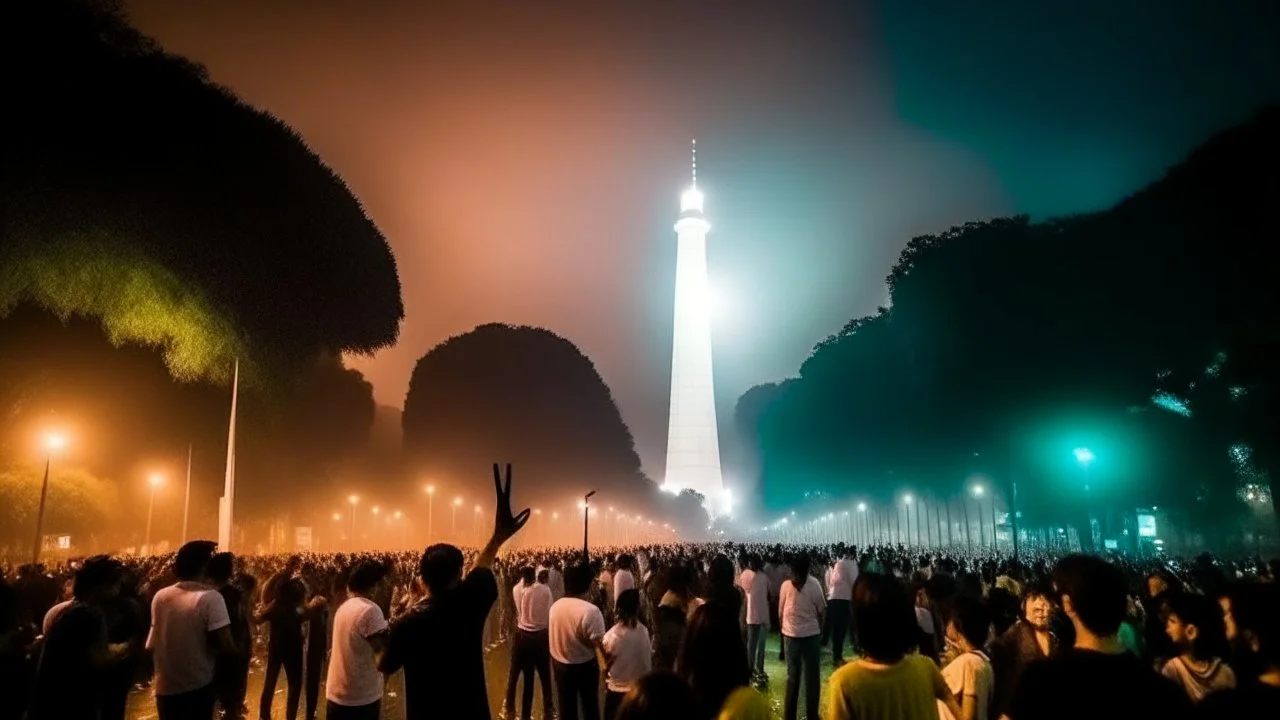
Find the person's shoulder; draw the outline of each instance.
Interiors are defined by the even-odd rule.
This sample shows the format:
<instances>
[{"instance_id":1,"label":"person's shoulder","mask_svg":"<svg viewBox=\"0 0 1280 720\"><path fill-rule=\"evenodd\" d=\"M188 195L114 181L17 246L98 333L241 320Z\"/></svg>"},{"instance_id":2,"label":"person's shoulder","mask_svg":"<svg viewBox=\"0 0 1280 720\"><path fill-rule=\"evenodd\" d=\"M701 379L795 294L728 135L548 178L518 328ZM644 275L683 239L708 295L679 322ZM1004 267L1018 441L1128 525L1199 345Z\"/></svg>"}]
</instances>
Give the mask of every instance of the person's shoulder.
<instances>
[{"instance_id":1,"label":"person's shoulder","mask_svg":"<svg viewBox=\"0 0 1280 720\"><path fill-rule=\"evenodd\" d=\"M846 663L832 673L830 677L830 685L832 688L856 682L866 671L857 661Z\"/></svg>"}]
</instances>

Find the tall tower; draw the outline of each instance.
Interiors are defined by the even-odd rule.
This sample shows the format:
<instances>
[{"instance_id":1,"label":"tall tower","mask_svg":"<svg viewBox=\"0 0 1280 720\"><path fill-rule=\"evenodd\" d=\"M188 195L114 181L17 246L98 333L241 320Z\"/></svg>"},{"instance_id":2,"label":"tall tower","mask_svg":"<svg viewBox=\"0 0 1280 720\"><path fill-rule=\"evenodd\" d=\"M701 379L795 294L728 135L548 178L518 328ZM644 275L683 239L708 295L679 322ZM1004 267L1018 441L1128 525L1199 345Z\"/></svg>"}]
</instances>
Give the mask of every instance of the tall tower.
<instances>
[{"instance_id":1,"label":"tall tower","mask_svg":"<svg viewBox=\"0 0 1280 720\"><path fill-rule=\"evenodd\" d=\"M708 506L713 512L721 509L726 498L722 479L714 391L707 265L706 236L711 227L703 213L703 195L696 187L696 139L693 146L692 185L681 195L681 212L675 227L678 238L669 427L664 488L672 493L690 488L704 495Z\"/></svg>"}]
</instances>

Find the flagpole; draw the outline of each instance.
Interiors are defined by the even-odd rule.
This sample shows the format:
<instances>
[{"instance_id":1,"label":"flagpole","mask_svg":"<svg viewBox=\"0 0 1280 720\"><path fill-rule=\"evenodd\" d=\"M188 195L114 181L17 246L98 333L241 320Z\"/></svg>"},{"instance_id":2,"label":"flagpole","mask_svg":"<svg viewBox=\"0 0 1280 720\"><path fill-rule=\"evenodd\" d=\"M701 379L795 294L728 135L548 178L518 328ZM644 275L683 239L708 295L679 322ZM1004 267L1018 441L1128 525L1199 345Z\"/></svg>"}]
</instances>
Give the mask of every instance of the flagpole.
<instances>
[{"instance_id":1,"label":"flagpole","mask_svg":"<svg viewBox=\"0 0 1280 720\"><path fill-rule=\"evenodd\" d=\"M235 442L237 411L239 366L237 358L235 365L229 425L225 481L223 495L220 500L219 511L219 535L218 544L221 551L230 551L232 546L233 511L234 507L235 479Z\"/></svg>"},{"instance_id":2,"label":"flagpole","mask_svg":"<svg viewBox=\"0 0 1280 720\"><path fill-rule=\"evenodd\" d=\"M193 445L189 444L188 458L184 502L183 523L182 528L181 543L185 544L188 537L189 504L190 498Z\"/></svg>"}]
</instances>

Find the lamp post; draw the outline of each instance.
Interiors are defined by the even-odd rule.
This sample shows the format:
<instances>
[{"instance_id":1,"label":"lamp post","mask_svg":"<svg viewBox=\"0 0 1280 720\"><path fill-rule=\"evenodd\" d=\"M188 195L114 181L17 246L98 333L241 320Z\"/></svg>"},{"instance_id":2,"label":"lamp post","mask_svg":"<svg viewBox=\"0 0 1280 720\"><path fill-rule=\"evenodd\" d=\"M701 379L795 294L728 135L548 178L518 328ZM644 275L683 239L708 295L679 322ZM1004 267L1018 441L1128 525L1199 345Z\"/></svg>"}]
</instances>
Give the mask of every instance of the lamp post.
<instances>
[{"instance_id":1,"label":"lamp post","mask_svg":"<svg viewBox=\"0 0 1280 720\"><path fill-rule=\"evenodd\" d=\"M478 504L474 506L473 517L473 542L479 543L480 539L479 525L479 521L481 513L481 505Z\"/></svg>"},{"instance_id":2,"label":"lamp post","mask_svg":"<svg viewBox=\"0 0 1280 720\"><path fill-rule=\"evenodd\" d=\"M463 502L462 497L455 497L451 509L451 540L456 541L456 514L457 508L461 506Z\"/></svg>"},{"instance_id":3,"label":"lamp post","mask_svg":"<svg viewBox=\"0 0 1280 720\"><path fill-rule=\"evenodd\" d=\"M868 545L868 537L867 518L866 514L867 506L865 502L859 502L857 506L857 510L859 514L861 530L860 531L862 538L862 545Z\"/></svg>"},{"instance_id":4,"label":"lamp post","mask_svg":"<svg viewBox=\"0 0 1280 720\"><path fill-rule=\"evenodd\" d=\"M435 489L434 485L428 484L425 489L429 499L428 528L428 545L432 542L434 538L433 526L434 516L434 499Z\"/></svg>"},{"instance_id":5,"label":"lamp post","mask_svg":"<svg viewBox=\"0 0 1280 720\"><path fill-rule=\"evenodd\" d=\"M188 460L187 467L185 488L183 510L183 519L181 539L181 544L185 544L188 534L189 505L190 497L193 445L189 444Z\"/></svg>"},{"instance_id":6,"label":"lamp post","mask_svg":"<svg viewBox=\"0 0 1280 720\"><path fill-rule=\"evenodd\" d=\"M595 489L585 494L582 507L583 511L584 532L583 541L583 561L586 565L589 561L588 534L589 516L590 507L589 502L590 498L596 494Z\"/></svg>"},{"instance_id":7,"label":"lamp post","mask_svg":"<svg viewBox=\"0 0 1280 720\"><path fill-rule=\"evenodd\" d=\"M975 501L978 507L979 531L979 545L981 546L985 540L984 536L983 519L981 504L981 498L986 490L982 484L976 484L972 490ZM994 545L994 527L993 529L993 547Z\"/></svg>"},{"instance_id":8,"label":"lamp post","mask_svg":"<svg viewBox=\"0 0 1280 720\"><path fill-rule=\"evenodd\" d=\"M910 545L911 541L911 532L910 513L913 500L912 495L908 494L903 497L904 505L904 514L906 522L906 536L907 544ZM918 522L917 524L917 536L918 534Z\"/></svg>"},{"instance_id":9,"label":"lamp post","mask_svg":"<svg viewBox=\"0 0 1280 720\"><path fill-rule=\"evenodd\" d=\"M38 509L32 560L33 565L38 564L42 547L43 531L43 525L50 479L51 461L53 454L62 450L66 444L65 438L58 434L50 434L45 438L46 460L46 465L43 478L40 499Z\"/></svg>"},{"instance_id":10,"label":"lamp post","mask_svg":"<svg viewBox=\"0 0 1280 720\"><path fill-rule=\"evenodd\" d=\"M533 515L537 518L537 524L535 532L536 542L539 545L545 544L544 536L545 532L543 524L542 513L541 509L535 508L532 511Z\"/></svg>"}]
</instances>

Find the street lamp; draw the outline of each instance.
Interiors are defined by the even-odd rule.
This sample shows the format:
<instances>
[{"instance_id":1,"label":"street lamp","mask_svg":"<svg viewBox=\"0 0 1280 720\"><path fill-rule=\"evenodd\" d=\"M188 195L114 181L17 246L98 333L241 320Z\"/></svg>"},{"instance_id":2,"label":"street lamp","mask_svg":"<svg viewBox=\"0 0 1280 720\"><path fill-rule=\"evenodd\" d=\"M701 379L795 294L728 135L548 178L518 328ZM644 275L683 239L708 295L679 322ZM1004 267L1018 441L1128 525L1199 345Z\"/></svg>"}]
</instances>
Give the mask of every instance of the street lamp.
<instances>
[{"instance_id":1,"label":"street lamp","mask_svg":"<svg viewBox=\"0 0 1280 720\"><path fill-rule=\"evenodd\" d=\"M480 532L479 529L479 523L481 512L481 505L478 504L474 506L473 519L473 541L478 544Z\"/></svg>"},{"instance_id":2,"label":"street lamp","mask_svg":"<svg viewBox=\"0 0 1280 720\"><path fill-rule=\"evenodd\" d=\"M979 546L983 544L985 538L985 534L982 509L981 506L981 499L985 491L985 487L981 484L975 484L972 489L973 495L978 506L979 532ZM993 526L993 548L995 531Z\"/></svg>"},{"instance_id":3,"label":"street lamp","mask_svg":"<svg viewBox=\"0 0 1280 720\"><path fill-rule=\"evenodd\" d=\"M1090 550L1094 545L1093 514L1090 499L1089 474L1089 467L1096 458L1095 454L1087 447L1078 447L1073 450L1073 455L1082 468L1087 528L1090 542Z\"/></svg>"},{"instance_id":4,"label":"street lamp","mask_svg":"<svg viewBox=\"0 0 1280 720\"><path fill-rule=\"evenodd\" d=\"M425 491L428 495L429 501L428 534L428 541L429 543L434 536L433 530L434 512L434 503L435 485L429 484L425 487Z\"/></svg>"},{"instance_id":5,"label":"street lamp","mask_svg":"<svg viewBox=\"0 0 1280 720\"><path fill-rule=\"evenodd\" d=\"M162 475L158 473L153 473L149 478L149 484L150 488L149 497L149 501L144 543L147 549L145 554L154 555L151 545L151 535L155 490L163 483L164 479Z\"/></svg>"},{"instance_id":6,"label":"street lamp","mask_svg":"<svg viewBox=\"0 0 1280 720\"><path fill-rule=\"evenodd\" d=\"M588 534L588 529L590 510L589 502L590 498L596 494L596 490L592 490L584 495L583 504L582 502L584 529L583 560L584 564L589 563Z\"/></svg>"},{"instance_id":7,"label":"street lamp","mask_svg":"<svg viewBox=\"0 0 1280 720\"><path fill-rule=\"evenodd\" d=\"M455 497L451 507L451 539L456 540L456 514L457 508L461 506L463 502L462 497Z\"/></svg>"},{"instance_id":8,"label":"street lamp","mask_svg":"<svg viewBox=\"0 0 1280 720\"><path fill-rule=\"evenodd\" d=\"M43 478L33 548L32 565L38 564L41 550L43 534L43 525L50 479L51 459L54 454L64 449L66 445L66 438L60 434L52 433L46 436L44 443L46 454L46 466Z\"/></svg>"},{"instance_id":9,"label":"street lamp","mask_svg":"<svg viewBox=\"0 0 1280 720\"><path fill-rule=\"evenodd\" d=\"M910 507L913 501L913 498L911 494L906 494L903 499L904 501L904 514L906 521L906 539L908 544L910 544L911 533L910 514Z\"/></svg>"}]
</instances>

